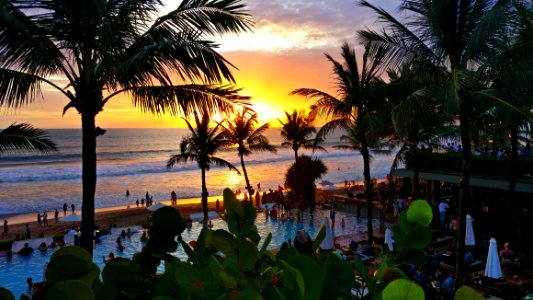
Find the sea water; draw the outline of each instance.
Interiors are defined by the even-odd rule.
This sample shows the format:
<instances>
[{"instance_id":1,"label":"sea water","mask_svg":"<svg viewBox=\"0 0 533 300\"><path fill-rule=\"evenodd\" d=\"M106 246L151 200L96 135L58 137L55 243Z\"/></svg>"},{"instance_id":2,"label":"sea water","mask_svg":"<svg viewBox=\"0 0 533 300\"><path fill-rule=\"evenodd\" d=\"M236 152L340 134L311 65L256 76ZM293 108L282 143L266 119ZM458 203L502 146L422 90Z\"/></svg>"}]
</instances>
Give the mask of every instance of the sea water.
<instances>
[{"instance_id":1,"label":"sea water","mask_svg":"<svg viewBox=\"0 0 533 300\"><path fill-rule=\"evenodd\" d=\"M108 129L104 135L97 138L97 180L95 202L97 208L132 205L137 199L141 200L147 192L157 201L169 200L171 191L175 191L179 198L193 198L201 196L201 179L200 170L196 163L179 164L170 169L166 169L166 162L172 154L179 154L179 144L182 138L188 134L188 129ZM77 209L81 208L82 196L81 173L81 129L50 129L45 131L59 147L59 152L48 155L22 154L11 154L0 156L0 216L48 211L57 208L61 210L63 203L74 204ZM251 184L256 188L259 183L262 190L275 189L284 185L286 171L294 162L294 153L290 147L281 147L282 140L279 128L269 128L265 134L269 140L277 149L277 153L263 152L254 153L244 159ZM327 180L334 183L363 180L363 161L359 152L337 149L332 146L340 144L339 133L328 138L324 146L327 152L318 151L313 153L309 150L300 149L299 154L305 154L320 158L328 168L328 173L320 180ZM224 188L239 189L244 190L245 184L244 176L224 168L213 166L207 173L207 188L210 195L221 195ZM375 178L383 178L389 173L394 155L372 154L371 169L371 176ZM235 148L221 150L215 155L230 162L241 170L240 161ZM126 190L130 191L130 196L126 198Z\"/></svg>"}]
</instances>

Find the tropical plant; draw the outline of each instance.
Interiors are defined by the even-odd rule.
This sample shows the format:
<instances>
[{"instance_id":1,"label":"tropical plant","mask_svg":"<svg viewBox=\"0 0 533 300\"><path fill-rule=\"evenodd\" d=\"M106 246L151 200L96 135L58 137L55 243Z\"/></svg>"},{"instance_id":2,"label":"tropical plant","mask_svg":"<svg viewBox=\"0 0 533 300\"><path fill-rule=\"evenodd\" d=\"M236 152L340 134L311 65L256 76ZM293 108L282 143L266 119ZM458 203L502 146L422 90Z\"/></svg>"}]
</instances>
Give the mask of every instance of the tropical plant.
<instances>
[{"instance_id":1,"label":"tropical plant","mask_svg":"<svg viewBox=\"0 0 533 300\"><path fill-rule=\"evenodd\" d=\"M299 156L298 155L299 148L326 150L318 145L323 141L310 137L316 133L316 128L312 125L314 119L307 117L305 111L301 110L299 111L295 110L291 113L285 111L286 121L278 120L282 126L281 133L282 138L286 141L282 142L282 146L291 147L295 155L295 162L298 163Z\"/></svg>"},{"instance_id":2,"label":"tropical plant","mask_svg":"<svg viewBox=\"0 0 533 300\"><path fill-rule=\"evenodd\" d=\"M248 156L254 152L265 151L276 153L276 148L270 144L268 140L263 134L269 127L268 123L264 124L257 128L256 127L258 122L256 113L248 109L244 109L243 111L237 112L231 120L226 120L226 126L224 126L224 130L225 136L231 144L237 145L237 149L246 183L246 188L249 194L249 199L252 199L253 192L253 188L250 184L247 171L245 167L244 156Z\"/></svg>"},{"instance_id":3,"label":"tropical plant","mask_svg":"<svg viewBox=\"0 0 533 300\"><path fill-rule=\"evenodd\" d=\"M306 155L300 155L298 163L298 167L295 162L287 171L285 178L285 187L289 190L287 197L301 207L308 206L314 206L315 202L315 189L316 191L315 181L327 173L327 168L321 159L316 158L312 158Z\"/></svg>"},{"instance_id":4,"label":"tropical plant","mask_svg":"<svg viewBox=\"0 0 533 300\"><path fill-rule=\"evenodd\" d=\"M48 153L57 151L57 147L53 141L49 139L45 132L26 123L15 124L15 123L0 132L0 154L10 152L35 152Z\"/></svg>"},{"instance_id":5,"label":"tropical plant","mask_svg":"<svg viewBox=\"0 0 533 300\"><path fill-rule=\"evenodd\" d=\"M399 73L394 70L389 70L388 75L390 81L387 85L387 93L389 100L393 103L392 114L392 121L395 132L395 140L401 145L393 163L393 169L397 166L400 161L404 161L404 155L408 150L413 158L413 197L420 198L419 170L416 157L420 147L425 145L429 148L439 148L443 140L449 137L455 132L450 125L453 120L452 115L447 115L442 111L442 107L432 95L430 87L432 82L428 77L433 77L432 74L427 74L422 70L414 70L407 65L401 68Z\"/></svg>"},{"instance_id":6,"label":"tropical plant","mask_svg":"<svg viewBox=\"0 0 533 300\"><path fill-rule=\"evenodd\" d=\"M201 200L204 217L206 223L208 219L208 193L206 183L206 171L210 170L211 165L223 166L235 171L240 174L239 170L229 162L216 156L216 152L230 145L224 134L221 130L221 125L219 124L212 128L209 126L210 122L209 115L204 113L200 120L199 114L195 114L196 129L192 127L188 120L184 118L190 132L190 135L183 138L180 144L180 153L171 156L167 162L167 168L172 168L176 163L192 161L196 161L201 171L202 191L201 196Z\"/></svg>"},{"instance_id":7,"label":"tropical plant","mask_svg":"<svg viewBox=\"0 0 533 300\"><path fill-rule=\"evenodd\" d=\"M339 128L345 132L341 139L347 143L347 148L354 150L359 150L363 158L364 167L365 189L367 200L368 239L371 243L373 239L372 214L372 180L370 172L370 149L382 146L381 141L390 136L392 129L390 122L390 110L382 91L384 84L379 75L381 70L382 52L372 53L366 47L363 57L361 70L359 70L355 52L346 42L341 48L341 54L344 61L340 63L326 53L326 57L333 65L333 71L336 78L336 85L339 96L336 97L325 92L311 88L302 88L291 91L291 95L300 95L317 101L312 105L310 114L311 118L322 117L329 121L321 127L317 134L316 140L322 140L334 130Z\"/></svg>"},{"instance_id":8,"label":"tropical plant","mask_svg":"<svg viewBox=\"0 0 533 300\"><path fill-rule=\"evenodd\" d=\"M163 2L159 0L108 1L98 0L68 2L56 0L7 0L0 4L0 105L16 107L35 101L44 87L57 89L69 101L63 112L74 107L81 117L82 129L82 229L81 245L92 254L94 218L94 199L96 184L96 138L98 133L95 121L96 115L104 109L105 104L116 96L126 94L130 96L135 106L146 112L155 114L172 113L190 113L199 108L211 111L225 111L242 99L237 96L238 90L230 86L214 86L226 80L235 82L230 70L231 64L214 50L218 45L206 39L210 36L247 31L252 24L251 16L246 12L240 0L181 0L168 14L161 15ZM193 84L199 80L203 84Z\"/></svg>"},{"instance_id":9,"label":"tropical plant","mask_svg":"<svg viewBox=\"0 0 533 300\"><path fill-rule=\"evenodd\" d=\"M408 17L405 21L399 21L386 11L373 5L367 1L361 0L359 4L372 10L385 25L382 32L366 29L359 32L360 40L374 51L386 50L384 60L397 67L406 63L434 70L440 70L446 79L441 85L441 98L443 102L443 108L458 115L460 127L460 135L463 148L463 163L460 184L461 191L458 204L460 226L457 237L456 270L457 286L463 285L464 280L464 266L463 261L466 219L466 209L468 202L471 154L471 122L475 113L476 101L474 94L479 88L479 74L475 71L489 58L494 56L508 40L512 17L511 1L470 0L460 1L447 0L443 1L425 1L421 0L405 1L399 6L399 11Z\"/></svg>"}]
</instances>

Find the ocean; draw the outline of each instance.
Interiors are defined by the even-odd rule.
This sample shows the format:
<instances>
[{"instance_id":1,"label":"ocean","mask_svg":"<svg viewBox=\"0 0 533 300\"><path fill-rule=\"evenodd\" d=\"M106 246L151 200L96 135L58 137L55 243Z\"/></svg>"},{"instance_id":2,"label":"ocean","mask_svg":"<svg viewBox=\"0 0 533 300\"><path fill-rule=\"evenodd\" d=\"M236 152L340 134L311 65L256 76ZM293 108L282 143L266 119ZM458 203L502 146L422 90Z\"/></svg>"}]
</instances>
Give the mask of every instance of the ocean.
<instances>
[{"instance_id":1,"label":"ocean","mask_svg":"<svg viewBox=\"0 0 533 300\"><path fill-rule=\"evenodd\" d=\"M188 130L183 128L172 129L108 129L104 135L97 138L97 182L95 200L95 207L101 208L134 204L135 200L143 198L147 192L157 201L169 200L171 191L175 191L179 199L201 197L201 173L196 163L180 164L171 169L166 169L166 162L171 155L179 153L179 144L183 136L188 135ZM48 211L62 207L63 203L74 204L77 209L81 208L82 197L81 174L81 129L47 129L47 133L59 147L59 152L49 155L21 154L11 154L0 157L0 216ZM259 182L262 191L283 186L286 171L294 161L294 152L289 148L280 146L282 142L279 128L269 128L265 134L271 143L277 147L277 153L262 152L254 153L244 159L251 184L256 188ZM361 155L357 152L336 149L332 146L339 144L339 133L328 138L325 144L326 152L320 151L313 153L309 150L300 150L301 154L312 155L321 159L327 165L328 173L319 181L326 180L335 183L363 180L363 163ZM207 187L210 196L221 195L224 188L239 189L244 190L245 183L244 176L230 170L212 166L206 177ZM375 178L384 178L389 172L395 155L372 154L371 175ZM240 161L235 148L221 150L217 156L229 161L240 169ZM130 196L126 198L126 190L130 191Z\"/></svg>"}]
</instances>

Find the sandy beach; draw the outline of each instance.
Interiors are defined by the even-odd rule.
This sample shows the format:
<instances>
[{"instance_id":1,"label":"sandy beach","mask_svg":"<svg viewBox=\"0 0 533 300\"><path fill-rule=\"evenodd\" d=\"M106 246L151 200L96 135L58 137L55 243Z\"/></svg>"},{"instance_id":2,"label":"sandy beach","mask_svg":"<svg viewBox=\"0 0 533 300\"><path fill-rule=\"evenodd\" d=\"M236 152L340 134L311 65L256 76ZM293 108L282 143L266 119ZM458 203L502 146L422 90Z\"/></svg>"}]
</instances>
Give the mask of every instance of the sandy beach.
<instances>
[{"instance_id":1,"label":"sandy beach","mask_svg":"<svg viewBox=\"0 0 533 300\"><path fill-rule=\"evenodd\" d=\"M25 225L29 223L32 237L36 237L42 234L45 236L52 236L56 234L61 233L70 228L80 226L79 222L56 222L53 217L54 212L48 212L48 226L39 225L36 219L36 214L28 214L18 215L2 218L8 220L9 229L8 236L2 236L1 239L14 239L17 234L23 236L25 232ZM145 207L139 207L134 206L124 206L96 209L95 212L95 225L101 228L107 228L111 224L121 227L140 224L147 220L151 212ZM201 212L200 199L191 199L178 200L178 205L172 206L179 210L183 217L187 217L189 214ZM214 197L209 198L209 210L215 210L215 200L223 197ZM165 204L170 206L170 201L160 201ZM70 215L72 211L68 210L66 216ZM60 218L64 216L62 211L60 211ZM81 214L81 211L76 211L77 214Z\"/></svg>"}]
</instances>

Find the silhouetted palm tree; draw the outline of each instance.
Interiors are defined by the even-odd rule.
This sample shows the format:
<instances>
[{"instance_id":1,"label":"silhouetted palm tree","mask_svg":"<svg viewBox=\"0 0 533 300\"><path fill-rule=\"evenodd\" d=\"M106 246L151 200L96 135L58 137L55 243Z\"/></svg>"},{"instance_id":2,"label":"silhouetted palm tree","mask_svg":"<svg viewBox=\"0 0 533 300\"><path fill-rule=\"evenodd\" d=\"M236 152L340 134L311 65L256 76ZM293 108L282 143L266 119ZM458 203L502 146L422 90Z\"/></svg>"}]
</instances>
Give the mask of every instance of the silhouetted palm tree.
<instances>
[{"instance_id":1,"label":"silhouetted palm tree","mask_svg":"<svg viewBox=\"0 0 533 300\"><path fill-rule=\"evenodd\" d=\"M457 287L464 283L464 249L466 218L466 209L468 202L471 161L471 123L476 105L476 98L473 93L478 82L476 71L488 58L493 56L509 41L507 33L512 25L511 8L512 1L508 0L493 1L489 0L451 0L431 1L419 0L403 1L398 10L408 19L403 22L396 19L386 11L363 0L360 5L371 9L385 25L384 31L363 30L359 32L360 40L372 49L377 47L386 49L385 60L397 66L407 63L435 70L441 70L446 77L446 81L441 85L443 90L441 99L444 100L444 108L459 115L460 133L463 150L462 176L460 181L459 218L460 227L457 234L456 271Z\"/></svg>"},{"instance_id":2,"label":"silhouetted palm tree","mask_svg":"<svg viewBox=\"0 0 533 300\"><path fill-rule=\"evenodd\" d=\"M317 144L323 141L310 137L316 133L316 128L312 125L313 119L309 118L303 110L299 111L295 110L291 113L285 111L286 121L278 120L282 124L281 135L284 141L281 146L291 147L295 155L295 162L298 163L298 152L300 148L326 150Z\"/></svg>"},{"instance_id":3,"label":"silhouetted palm tree","mask_svg":"<svg viewBox=\"0 0 533 300\"><path fill-rule=\"evenodd\" d=\"M442 142L454 132L449 126L453 121L452 116L443 112L442 107L428 86L432 83L430 78L434 78L435 74L427 74L422 70L418 70L414 69L410 66L405 65L400 69L400 73L393 70L389 70L388 75L390 81L387 85L387 93L389 100L393 103L392 116L392 120L395 131L395 140L400 144L400 148L393 163L394 169L400 161L404 161L404 157L407 152L411 155L411 165L413 169L413 195L417 200L420 196L420 190L418 160L418 153L420 145L425 145L432 148L439 148Z\"/></svg>"},{"instance_id":4,"label":"silhouetted palm tree","mask_svg":"<svg viewBox=\"0 0 533 300\"><path fill-rule=\"evenodd\" d=\"M333 65L333 71L336 78L336 87L339 95L337 97L313 88L302 88L292 91L291 95L300 95L317 101L311 108L311 118L324 117L329 121L317 132L317 139L322 140L335 129L340 128L346 132L342 139L348 142L350 149L359 150L363 158L364 167L365 189L367 200L368 239L370 244L373 240L372 213L372 180L370 172L370 156L369 149L379 147L382 140L391 134L392 130L390 119L390 109L381 91L385 85L379 77L381 69L381 52L372 53L365 49L362 62L361 70L359 70L355 52L346 42L341 48L342 64L326 53L326 57Z\"/></svg>"},{"instance_id":5,"label":"silhouetted palm tree","mask_svg":"<svg viewBox=\"0 0 533 300\"><path fill-rule=\"evenodd\" d=\"M0 132L0 155L9 152L35 152L48 153L57 151L57 148L54 142L40 129L36 128L29 124L23 123L15 124L15 123Z\"/></svg>"},{"instance_id":6,"label":"silhouetted palm tree","mask_svg":"<svg viewBox=\"0 0 533 300\"><path fill-rule=\"evenodd\" d=\"M131 97L133 104L145 112L156 114L173 113L184 113L188 115L198 109L213 111L228 110L238 99L235 88L228 86L219 87L211 85L234 80L230 70L231 64L215 51L216 44L207 39L211 36L246 31L252 24L251 16L245 11L241 0L180 0L175 8L165 15L160 14L163 3L159 0L108 1L104 0L70 1L48 0L5 0L0 6L0 105L16 107L32 102L38 97L44 87L54 88L70 101L64 109L75 108L81 117L82 129L82 172L83 192L81 232L81 245L91 254L93 250L94 210L94 199L96 184L96 115L102 111L106 103L117 95L127 94ZM61 77L66 83L55 82L53 78Z\"/></svg>"},{"instance_id":7,"label":"silhouetted palm tree","mask_svg":"<svg viewBox=\"0 0 533 300\"><path fill-rule=\"evenodd\" d=\"M196 128L193 128L187 119L184 119L190 132L189 136L183 138L180 144L180 153L171 156L167 162L167 168L173 167L176 163L183 162L196 162L201 170L202 189L201 200L204 217L204 221L208 221L208 193L206 185L206 171L209 171L211 165L224 166L239 173L238 169L225 160L215 156L216 152L225 147L230 145L224 134L220 129L221 125L219 124L212 128L209 127L210 122L208 114L204 114L201 120L196 113L195 116Z\"/></svg>"},{"instance_id":8,"label":"silhouetted palm tree","mask_svg":"<svg viewBox=\"0 0 533 300\"><path fill-rule=\"evenodd\" d=\"M256 127L258 122L256 113L248 109L244 109L242 112L237 112L232 120L227 119L224 129L225 136L231 144L237 145L237 151L240 158L242 168L250 201L253 194L253 188L250 184L244 161L244 156L248 156L254 152L266 151L275 153L276 149L263 134L269 127L268 123L264 124L257 128Z\"/></svg>"}]
</instances>

